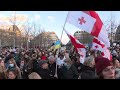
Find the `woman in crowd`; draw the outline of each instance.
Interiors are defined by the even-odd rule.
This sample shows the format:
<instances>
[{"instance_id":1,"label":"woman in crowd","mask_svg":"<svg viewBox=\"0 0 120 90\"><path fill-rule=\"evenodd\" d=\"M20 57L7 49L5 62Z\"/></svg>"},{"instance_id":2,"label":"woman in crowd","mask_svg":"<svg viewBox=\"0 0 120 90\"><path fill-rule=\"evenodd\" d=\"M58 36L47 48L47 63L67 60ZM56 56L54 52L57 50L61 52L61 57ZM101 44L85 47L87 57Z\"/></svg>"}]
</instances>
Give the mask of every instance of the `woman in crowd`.
<instances>
[{"instance_id":1,"label":"woman in crowd","mask_svg":"<svg viewBox=\"0 0 120 90\"><path fill-rule=\"evenodd\" d=\"M18 79L17 74L17 73L16 69L12 68L13 69L10 69L7 71L8 75L8 79Z\"/></svg>"},{"instance_id":2,"label":"woman in crowd","mask_svg":"<svg viewBox=\"0 0 120 90\"><path fill-rule=\"evenodd\" d=\"M22 78L21 75L20 69L17 65L14 59L12 57L9 61L9 65L7 69L8 72L10 69L15 69L17 73L17 78L20 79Z\"/></svg>"},{"instance_id":3,"label":"woman in crowd","mask_svg":"<svg viewBox=\"0 0 120 90\"><path fill-rule=\"evenodd\" d=\"M98 57L100 58L96 58L95 60L96 66L95 64L96 72L97 74L99 79L115 79L115 67L111 64L109 59L102 57Z\"/></svg>"},{"instance_id":4,"label":"woman in crowd","mask_svg":"<svg viewBox=\"0 0 120 90\"><path fill-rule=\"evenodd\" d=\"M6 79L7 78L6 74L6 70L5 66L4 61L1 57L0 60L0 79Z\"/></svg>"}]
</instances>

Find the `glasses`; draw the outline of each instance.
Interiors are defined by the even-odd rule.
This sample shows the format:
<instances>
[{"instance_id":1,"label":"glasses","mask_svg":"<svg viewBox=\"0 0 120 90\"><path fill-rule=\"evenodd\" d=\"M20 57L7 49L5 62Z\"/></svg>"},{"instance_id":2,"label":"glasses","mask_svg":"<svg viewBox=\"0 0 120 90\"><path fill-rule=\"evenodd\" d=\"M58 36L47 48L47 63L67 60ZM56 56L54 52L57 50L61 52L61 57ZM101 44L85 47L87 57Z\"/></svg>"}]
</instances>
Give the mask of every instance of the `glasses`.
<instances>
[{"instance_id":1,"label":"glasses","mask_svg":"<svg viewBox=\"0 0 120 90\"><path fill-rule=\"evenodd\" d=\"M105 68L104 71L107 72L111 70L115 70L115 67L110 67L112 68Z\"/></svg>"}]
</instances>

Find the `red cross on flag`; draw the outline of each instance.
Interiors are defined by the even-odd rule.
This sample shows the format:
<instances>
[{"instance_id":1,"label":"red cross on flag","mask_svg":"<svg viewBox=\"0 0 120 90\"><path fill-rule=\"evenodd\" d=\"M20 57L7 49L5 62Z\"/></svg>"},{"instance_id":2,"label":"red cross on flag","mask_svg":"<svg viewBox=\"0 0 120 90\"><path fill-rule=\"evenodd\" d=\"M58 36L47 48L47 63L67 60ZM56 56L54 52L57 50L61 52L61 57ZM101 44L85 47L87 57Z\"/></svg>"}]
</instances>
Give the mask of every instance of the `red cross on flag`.
<instances>
[{"instance_id":1,"label":"red cross on flag","mask_svg":"<svg viewBox=\"0 0 120 90\"><path fill-rule=\"evenodd\" d=\"M102 56L109 59L110 60L111 60L110 56L111 58L110 53L110 52L106 46L103 42L94 37L92 45L92 49L94 50L98 50L102 52Z\"/></svg>"},{"instance_id":2,"label":"red cross on flag","mask_svg":"<svg viewBox=\"0 0 120 90\"><path fill-rule=\"evenodd\" d=\"M82 44L73 36L64 29L64 30L68 36L71 41L71 42L77 51L80 55L81 57L80 58L80 62L83 63L84 63L84 60L86 56L86 53L85 46Z\"/></svg>"},{"instance_id":3,"label":"red cross on flag","mask_svg":"<svg viewBox=\"0 0 120 90\"><path fill-rule=\"evenodd\" d=\"M105 44L101 42L96 38L95 37L93 38L92 49L93 49L97 50L102 51L105 46Z\"/></svg>"},{"instance_id":4,"label":"red cross on flag","mask_svg":"<svg viewBox=\"0 0 120 90\"><path fill-rule=\"evenodd\" d=\"M100 40L105 43L107 47L110 47L110 44L107 31L104 29L103 24L98 14L94 11L70 11L68 14L67 18L67 22L74 25L75 26L91 34L91 35L96 37Z\"/></svg>"}]
</instances>

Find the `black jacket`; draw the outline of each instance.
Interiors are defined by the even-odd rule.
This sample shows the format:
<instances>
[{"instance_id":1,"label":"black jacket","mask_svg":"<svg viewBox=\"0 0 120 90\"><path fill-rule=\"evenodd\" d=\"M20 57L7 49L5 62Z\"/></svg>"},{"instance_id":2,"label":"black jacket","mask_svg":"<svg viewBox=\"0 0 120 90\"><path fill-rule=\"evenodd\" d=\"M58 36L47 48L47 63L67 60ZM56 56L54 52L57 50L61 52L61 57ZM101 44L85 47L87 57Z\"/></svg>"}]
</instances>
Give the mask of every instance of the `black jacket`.
<instances>
[{"instance_id":1,"label":"black jacket","mask_svg":"<svg viewBox=\"0 0 120 90\"><path fill-rule=\"evenodd\" d=\"M74 65L76 68L79 74L81 73L84 67L85 66L81 63L76 63L78 62L74 63Z\"/></svg>"},{"instance_id":2,"label":"black jacket","mask_svg":"<svg viewBox=\"0 0 120 90\"><path fill-rule=\"evenodd\" d=\"M49 62L48 65L50 72L50 77L51 79L55 79L54 74L55 76L56 64L57 63L50 64Z\"/></svg>"},{"instance_id":3,"label":"black jacket","mask_svg":"<svg viewBox=\"0 0 120 90\"><path fill-rule=\"evenodd\" d=\"M79 75L77 70L75 66L73 65L71 65L71 66L68 70L66 66L63 66L60 71L61 77L61 79L78 79Z\"/></svg>"},{"instance_id":4,"label":"black jacket","mask_svg":"<svg viewBox=\"0 0 120 90\"><path fill-rule=\"evenodd\" d=\"M40 76L42 79L50 79L50 70L48 69L44 69L40 68L39 72L37 72Z\"/></svg>"},{"instance_id":5,"label":"black jacket","mask_svg":"<svg viewBox=\"0 0 120 90\"><path fill-rule=\"evenodd\" d=\"M21 71L22 79L28 79L28 74L29 74L28 70L27 65L24 65L22 69L21 69L19 65L19 67Z\"/></svg>"},{"instance_id":6,"label":"black jacket","mask_svg":"<svg viewBox=\"0 0 120 90\"><path fill-rule=\"evenodd\" d=\"M40 67L39 65L39 61L36 59L34 59L33 62L33 72L38 72Z\"/></svg>"},{"instance_id":7,"label":"black jacket","mask_svg":"<svg viewBox=\"0 0 120 90\"><path fill-rule=\"evenodd\" d=\"M81 75L81 79L96 79L95 74L95 69L87 66L84 66L84 70L83 68Z\"/></svg>"}]
</instances>

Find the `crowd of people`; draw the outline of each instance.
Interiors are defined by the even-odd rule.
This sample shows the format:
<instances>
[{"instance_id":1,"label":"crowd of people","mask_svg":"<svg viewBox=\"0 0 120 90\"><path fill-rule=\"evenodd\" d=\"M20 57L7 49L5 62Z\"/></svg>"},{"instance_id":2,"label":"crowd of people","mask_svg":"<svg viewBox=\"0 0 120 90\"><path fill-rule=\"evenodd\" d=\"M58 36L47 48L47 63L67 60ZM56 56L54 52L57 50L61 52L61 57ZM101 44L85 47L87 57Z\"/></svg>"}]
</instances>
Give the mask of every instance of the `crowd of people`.
<instances>
[{"instance_id":1,"label":"crowd of people","mask_svg":"<svg viewBox=\"0 0 120 90\"><path fill-rule=\"evenodd\" d=\"M7 48L3 48L1 49L0 62L0 79L119 79L120 77L120 47L118 46L114 46L116 47L111 47L110 49L112 56L112 60L102 57L101 52L99 51L91 50L87 48L85 49L87 50L86 57L83 64L82 62L81 64L80 59L81 57L75 50L63 51L56 50L55 52L51 50L47 50L36 48L27 50L19 48L13 49Z\"/></svg>"}]
</instances>

